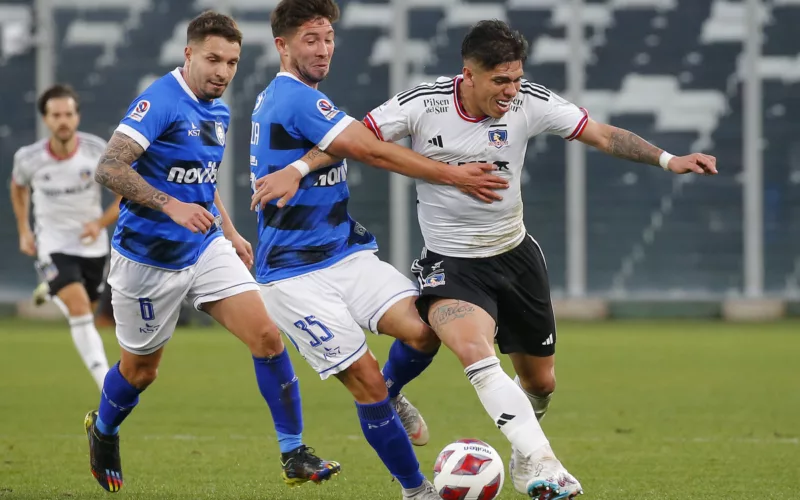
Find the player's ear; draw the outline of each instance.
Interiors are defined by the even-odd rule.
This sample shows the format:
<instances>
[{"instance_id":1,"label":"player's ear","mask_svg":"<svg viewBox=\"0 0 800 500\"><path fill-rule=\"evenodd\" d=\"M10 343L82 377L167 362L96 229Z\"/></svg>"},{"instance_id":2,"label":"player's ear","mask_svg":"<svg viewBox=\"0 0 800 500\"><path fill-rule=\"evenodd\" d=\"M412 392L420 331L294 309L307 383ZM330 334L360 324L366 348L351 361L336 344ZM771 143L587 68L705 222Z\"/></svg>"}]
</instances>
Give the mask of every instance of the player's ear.
<instances>
[{"instance_id":1,"label":"player's ear","mask_svg":"<svg viewBox=\"0 0 800 500\"><path fill-rule=\"evenodd\" d=\"M274 40L275 46L280 55L283 56L287 54L287 44L286 40L282 37L276 37Z\"/></svg>"},{"instance_id":2,"label":"player's ear","mask_svg":"<svg viewBox=\"0 0 800 500\"><path fill-rule=\"evenodd\" d=\"M192 47L189 45L187 45L184 50L185 58L187 61L191 60L192 54Z\"/></svg>"},{"instance_id":3,"label":"player's ear","mask_svg":"<svg viewBox=\"0 0 800 500\"><path fill-rule=\"evenodd\" d=\"M462 70L463 77L463 81L469 85L469 86L473 86L474 84L474 73L471 68L465 65L463 69Z\"/></svg>"}]
</instances>

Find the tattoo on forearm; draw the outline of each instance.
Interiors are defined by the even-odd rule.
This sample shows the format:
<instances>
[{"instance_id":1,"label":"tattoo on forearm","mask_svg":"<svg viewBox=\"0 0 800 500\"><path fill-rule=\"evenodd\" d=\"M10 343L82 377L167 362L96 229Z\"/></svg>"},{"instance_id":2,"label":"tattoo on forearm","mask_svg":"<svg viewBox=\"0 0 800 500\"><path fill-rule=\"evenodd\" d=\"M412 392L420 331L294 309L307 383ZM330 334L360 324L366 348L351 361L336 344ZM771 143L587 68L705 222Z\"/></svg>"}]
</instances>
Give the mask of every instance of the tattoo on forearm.
<instances>
[{"instance_id":1,"label":"tattoo on forearm","mask_svg":"<svg viewBox=\"0 0 800 500\"><path fill-rule=\"evenodd\" d=\"M315 168L312 165L312 171L338 162L342 160L337 157L331 155L315 146L304 155L303 161L310 164L318 158L322 158L323 162L319 167Z\"/></svg>"},{"instance_id":2,"label":"tattoo on forearm","mask_svg":"<svg viewBox=\"0 0 800 500\"><path fill-rule=\"evenodd\" d=\"M627 130L616 128L610 138L607 152L612 155L621 158L643 163L654 165L658 165L659 161L660 149L646 141L637 135Z\"/></svg>"},{"instance_id":3,"label":"tattoo on forearm","mask_svg":"<svg viewBox=\"0 0 800 500\"><path fill-rule=\"evenodd\" d=\"M433 310L430 315L431 326L435 329L448 323L454 320L463 318L475 311L475 306L466 302L458 301L456 303L452 303L440 306Z\"/></svg>"},{"instance_id":4,"label":"tattoo on forearm","mask_svg":"<svg viewBox=\"0 0 800 500\"><path fill-rule=\"evenodd\" d=\"M144 152L143 148L132 139L123 134L115 132L107 146L106 150L100 160L95 176L95 180L121 196L136 203L161 211L163 207L171 197L147 183L131 166Z\"/></svg>"}]
</instances>

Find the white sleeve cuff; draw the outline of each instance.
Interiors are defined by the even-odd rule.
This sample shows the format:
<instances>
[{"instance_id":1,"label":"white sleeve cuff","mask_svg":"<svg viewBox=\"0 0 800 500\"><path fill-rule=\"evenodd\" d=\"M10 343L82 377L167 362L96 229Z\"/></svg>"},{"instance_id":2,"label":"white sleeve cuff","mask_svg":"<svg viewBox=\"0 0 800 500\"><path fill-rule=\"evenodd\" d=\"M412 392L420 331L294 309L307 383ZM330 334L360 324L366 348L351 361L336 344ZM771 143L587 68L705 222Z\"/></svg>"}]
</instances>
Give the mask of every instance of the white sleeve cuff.
<instances>
[{"instance_id":1,"label":"white sleeve cuff","mask_svg":"<svg viewBox=\"0 0 800 500\"><path fill-rule=\"evenodd\" d=\"M320 150L325 151L341 132L343 132L345 128L356 120L348 115L346 115L327 133L317 145Z\"/></svg>"},{"instance_id":2,"label":"white sleeve cuff","mask_svg":"<svg viewBox=\"0 0 800 500\"><path fill-rule=\"evenodd\" d=\"M119 132L127 136L132 139L136 142L146 151L150 146L150 142L138 131L128 125L124 124L120 124L116 129L115 132Z\"/></svg>"}]
</instances>

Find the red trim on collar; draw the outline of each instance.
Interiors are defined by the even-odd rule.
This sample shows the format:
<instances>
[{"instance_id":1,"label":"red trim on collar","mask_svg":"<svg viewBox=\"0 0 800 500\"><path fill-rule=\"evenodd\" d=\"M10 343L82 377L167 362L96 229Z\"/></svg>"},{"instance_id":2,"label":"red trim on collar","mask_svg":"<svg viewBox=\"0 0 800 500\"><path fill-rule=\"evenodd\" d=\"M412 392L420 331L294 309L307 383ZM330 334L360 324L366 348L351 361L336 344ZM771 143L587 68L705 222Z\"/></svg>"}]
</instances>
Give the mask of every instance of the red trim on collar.
<instances>
[{"instance_id":1,"label":"red trim on collar","mask_svg":"<svg viewBox=\"0 0 800 500\"><path fill-rule=\"evenodd\" d=\"M459 76L454 79L454 90L453 97L455 105L455 108L459 116L464 120L471 123L478 123L483 121L489 118L488 116L481 117L479 118L470 116L463 107L461 101L459 97L459 90L461 82L463 78Z\"/></svg>"}]
</instances>

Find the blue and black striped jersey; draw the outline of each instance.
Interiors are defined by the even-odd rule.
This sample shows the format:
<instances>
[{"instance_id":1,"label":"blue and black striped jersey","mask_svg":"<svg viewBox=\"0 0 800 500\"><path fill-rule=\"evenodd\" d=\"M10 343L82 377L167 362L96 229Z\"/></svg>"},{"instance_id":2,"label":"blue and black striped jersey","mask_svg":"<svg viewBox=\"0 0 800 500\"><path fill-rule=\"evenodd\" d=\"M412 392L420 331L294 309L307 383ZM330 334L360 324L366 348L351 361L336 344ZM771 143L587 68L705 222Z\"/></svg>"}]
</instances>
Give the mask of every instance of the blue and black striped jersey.
<instances>
[{"instance_id":1,"label":"blue and black striped jersey","mask_svg":"<svg viewBox=\"0 0 800 500\"><path fill-rule=\"evenodd\" d=\"M259 240L256 252L256 280L262 284L289 278L325 268L358 251L378 249L373 235L350 217L347 209L349 198L346 161L338 164L312 172L302 179L298 192L283 208L276 207L277 200L270 203L258 214ZM318 90L308 86L289 73L280 73L258 97L253 111L250 153L251 179L256 179L278 170L301 158L315 145L324 150L354 120L333 105L330 99Z\"/></svg>"}]
</instances>

